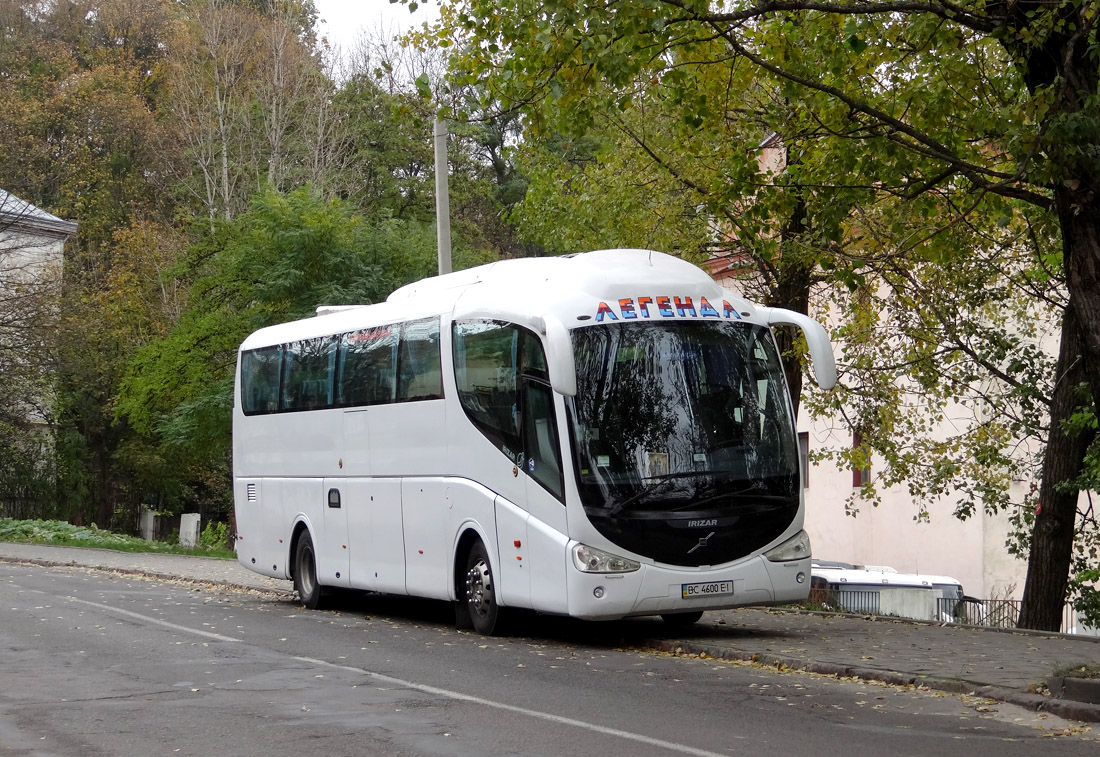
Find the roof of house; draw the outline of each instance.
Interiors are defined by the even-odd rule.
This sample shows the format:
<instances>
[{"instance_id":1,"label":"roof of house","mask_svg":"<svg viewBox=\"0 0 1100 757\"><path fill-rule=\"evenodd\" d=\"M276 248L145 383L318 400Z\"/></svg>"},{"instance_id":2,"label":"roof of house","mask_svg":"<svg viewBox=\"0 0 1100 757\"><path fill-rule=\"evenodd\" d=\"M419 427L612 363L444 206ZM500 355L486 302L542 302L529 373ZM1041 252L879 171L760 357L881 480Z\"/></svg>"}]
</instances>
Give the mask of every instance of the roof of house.
<instances>
[{"instance_id":1,"label":"roof of house","mask_svg":"<svg viewBox=\"0 0 1100 757\"><path fill-rule=\"evenodd\" d=\"M76 223L59 218L0 188L0 231L14 229L30 233L53 237L65 238L75 233L78 227Z\"/></svg>"}]
</instances>

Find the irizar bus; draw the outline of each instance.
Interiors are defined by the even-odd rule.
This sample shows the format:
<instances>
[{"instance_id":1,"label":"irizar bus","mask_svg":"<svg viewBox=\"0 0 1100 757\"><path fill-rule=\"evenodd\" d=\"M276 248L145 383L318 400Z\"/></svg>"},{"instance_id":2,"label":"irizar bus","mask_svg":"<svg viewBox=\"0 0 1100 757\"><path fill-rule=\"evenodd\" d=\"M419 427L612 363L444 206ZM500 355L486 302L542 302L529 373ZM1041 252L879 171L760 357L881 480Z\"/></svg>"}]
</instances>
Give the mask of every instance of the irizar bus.
<instances>
[{"instance_id":1,"label":"irizar bus","mask_svg":"<svg viewBox=\"0 0 1100 757\"><path fill-rule=\"evenodd\" d=\"M395 291L384 304L318 309L319 316L257 330L239 348L233 417L236 550L241 564L264 575L292 579L304 606L317 609L331 590L343 587L456 602L458 620L490 635L508 607L594 620L658 614L671 622L695 623L705 610L806 599L810 586L810 543L804 530L801 473L793 412L771 327L785 323L803 329L817 384L830 389L837 379L829 338L820 323L794 312L757 306L718 285L698 267L672 256L644 250L607 250L554 258L508 260L424 280Z\"/></svg>"}]
</instances>

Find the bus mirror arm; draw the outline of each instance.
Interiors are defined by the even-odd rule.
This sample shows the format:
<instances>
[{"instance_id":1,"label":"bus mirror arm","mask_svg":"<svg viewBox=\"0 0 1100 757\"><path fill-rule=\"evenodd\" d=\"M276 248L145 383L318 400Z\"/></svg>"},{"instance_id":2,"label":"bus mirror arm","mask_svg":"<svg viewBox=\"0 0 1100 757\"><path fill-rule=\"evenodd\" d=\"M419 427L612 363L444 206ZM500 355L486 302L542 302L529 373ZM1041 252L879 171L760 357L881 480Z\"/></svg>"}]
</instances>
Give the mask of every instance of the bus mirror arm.
<instances>
[{"instance_id":1,"label":"bus mirror arm","mask_svg":"<svg viewBox=\"0 0 1100 757\"><path fill-rule=\"evenodd\" d=\"M805 336L812 363L812 369L815 380L819 387L825 390L831 389L836 385L837 377L835 361L829 336L824 327L817 321L805 315L792 311L778 308L758 307L757 309L766 320L769 326L787 325L799 327Z\"/></svg>"},{"instance_id":2,"label":"bus mirror arm","mask_svg":"<svg viewBox=\"0 0 1100 757\"><path fill-rule=\"evenodd\" d=\"M575 396L577 392L575 363L571 337L568 330L557 317L548 314L543 317L543 329L546 339L548 369L551 386L557 393L567 396Z\"/></svg>"}]
</instances>

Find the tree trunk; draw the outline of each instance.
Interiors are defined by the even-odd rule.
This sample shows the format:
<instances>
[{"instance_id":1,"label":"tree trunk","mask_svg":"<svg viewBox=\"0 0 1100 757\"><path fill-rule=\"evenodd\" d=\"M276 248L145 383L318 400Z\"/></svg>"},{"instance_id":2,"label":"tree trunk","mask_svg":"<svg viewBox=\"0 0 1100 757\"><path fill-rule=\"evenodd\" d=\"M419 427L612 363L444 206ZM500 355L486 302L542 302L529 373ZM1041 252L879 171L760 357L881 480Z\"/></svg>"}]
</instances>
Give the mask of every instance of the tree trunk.
<instances>
[{"instance_id":1,"label":"tree trunk","mask_svg":"<svg viewBox=\"0 0 1100 757\"><path fill-rule=\"evenodd\" d=\"M1003 4L1010 25L1023 29L1033 26L1032 18L1048 15L1057 21L1039 44L1024 36L1008 35L1000 40L1017 63L1032 96L1051 87L1055 98L1043 121L1046 153L1060 171L1051 188L1062 237L1064 267L1070 300L1064 321L1049 433L1040 489L1040 510L1034 526L1020 626L1053 631L1059 628L1070 568L1077 492L1057 492L1059 485L1078 475L1094 431L1067 438L1060 425L1083 401L1074 396L1076 386L1085 381L1091 387L1092 403L1100 416L1100 346L1100 210L1097 206L1100 177L1090 153L1093 138L1079 127L1066 128L1088 108L1100 85L1094 47L1081 38L1078 23L1079 4L1052 6L1034 0Z\"/></svg>"},{"instance_id":2,"label":"tree trunk","mask_svg":"<svg viewBox=\"0 0 1100 757\"><path fill-rule=\"evenodd\" d=\"M814 270L803 263L804 255L800 254L798 247L809 226L809 211L800 189L799 199L782 232L782 249L781 258L776 267L770 295L766 301L767 305L785 308L808 316L809 297L813 281ZM801 358L794 349L799 333L792 327L784 327L776 330L775 334L787 382L793 410L796 418L799 410L803 374Z\"/></svg>"},{"instance_id":3,"label":"tree trunk","mask_svg":"<svg viewBox=\"0 0 1100 757\"><path fill-rule=\"evenodd\" d=\"M1100 402L1100 209L1096 202L1096 190L1088 187L1100 184L1095 176L1083 186L1079 185L1075 190L1063 186L1055 190L1055 199L1063 240L1063 253L1067 287L1071 298L1071 306L1080 329L1085 366L1094 401ZM1096 413L1100 417L1100 405Z\"/></svg>"},{"instance_id":4,"label":"tree trunk","mask_svg":"<svg viewBox=\"0 0 1100 757\"><path fill-rule=\"evenodd\" d=\"M775 330L775 335L787 382L793 410L796 418L799 409L803 375L801 356L794 350L799 334L794 327L783 327ZM812 280L799 269L792 270L784 269L778 282L775 305L806 315L808 311L809 296Z\"/></svg>"},{"instance_id":5,"label":"tree trunk","mask_svg":"<svg viewBox=\"0 0 1100 757\"><path fill-rule=\"evenodd\" d=\"M1093 430L1068 436L1062 425L1087 399L1082 399L1080 387L1088 378L1082 357L1083 346L1072 300L1063 319L1060 349L1056 369L1056 383L1051 400L1050 427L1043 463L1039 502L1032 533L1027 575L1018 627L1051 631L1060 630L1072 553L1078 494L1077 490L1060 491L1060 485L1079 476L1086 452L1095 434Z\"/></svg>"}]
</instances>

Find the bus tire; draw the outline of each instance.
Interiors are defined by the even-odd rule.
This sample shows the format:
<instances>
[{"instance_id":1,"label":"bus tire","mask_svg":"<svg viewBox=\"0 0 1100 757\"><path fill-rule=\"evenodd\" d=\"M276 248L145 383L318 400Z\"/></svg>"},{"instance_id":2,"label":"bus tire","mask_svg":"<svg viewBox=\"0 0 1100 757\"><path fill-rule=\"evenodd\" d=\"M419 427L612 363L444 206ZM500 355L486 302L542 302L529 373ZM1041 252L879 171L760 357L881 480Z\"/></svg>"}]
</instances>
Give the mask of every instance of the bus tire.
<instances>
[{"instance_id":1,"label":"bus tire","mask_svg":"<svg viewBox=\"0 0 1100 757\"><path fill-rule=\"evenodd\" d=\"M663 621L671 626L680 628L692 625L699 621L703 615L703 611L691 611L693 612L661 614L661 617Z\"/></svg>"},{"instance_id":2,"label":"bus tire","mask_svg":"<svg viewBox=\"0 0 1100 757\"><path fill-rule=\"evenodd\" d=\"M499 630L500 608L496 599L496 585L487 551L483 543L478 539L471 545L466 562L466 575L464 585L464 596L470 622L476 632L483 635L490 635Z\"/></svg>"},{"instance_id":3,"label":"bus tire","mask_svg":"<svg viewBox=\"0 0 1100 757\"><path fill-rule=\"evenodd\" d=\"M320 609L324 603L325 590L318 580L315 550L309 531L303 531L298 541L295 553L294 586L298 593L301 603L309 609L313 610Z\"/></svg>"}]
</instances>

